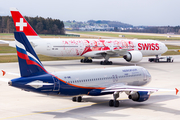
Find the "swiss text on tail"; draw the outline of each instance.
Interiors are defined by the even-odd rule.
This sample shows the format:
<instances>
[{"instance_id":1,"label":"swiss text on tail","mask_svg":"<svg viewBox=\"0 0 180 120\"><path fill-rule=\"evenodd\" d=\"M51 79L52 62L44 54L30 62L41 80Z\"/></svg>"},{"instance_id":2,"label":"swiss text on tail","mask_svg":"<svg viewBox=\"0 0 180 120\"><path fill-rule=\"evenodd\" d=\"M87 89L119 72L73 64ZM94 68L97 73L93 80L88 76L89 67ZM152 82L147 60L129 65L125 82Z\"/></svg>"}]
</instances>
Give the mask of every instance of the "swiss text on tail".
<instances>
[{"instance_id":1,"label":"swiss text on tail","mask_svg":"<svg viewBox=\"0 0 180 120\"><path fill-rule=\"evenodd\" d=\"M34 50L30 44L27 38L23 32L14 32L15 37L16 41L16 46L18 58L20 71L22 77L29 76L39 75L42 74L47 73L47 72L44 68L41 62L36 54Z\"/></svg>"},{"instance_id":2,"label":"swiss text on tail","mask_svg":"<svg viewBox=\"0 0 180 120\"><path fill-rule=\"evenodd\" d=\"M35 39L39 38L39 37L35 31L31 26L21 14L16 8L10 8L11 13L14 23L16 30L16 31L20 32L20 31L25 33L26 36L30 39Z\"/></svg>"}]
</instances>

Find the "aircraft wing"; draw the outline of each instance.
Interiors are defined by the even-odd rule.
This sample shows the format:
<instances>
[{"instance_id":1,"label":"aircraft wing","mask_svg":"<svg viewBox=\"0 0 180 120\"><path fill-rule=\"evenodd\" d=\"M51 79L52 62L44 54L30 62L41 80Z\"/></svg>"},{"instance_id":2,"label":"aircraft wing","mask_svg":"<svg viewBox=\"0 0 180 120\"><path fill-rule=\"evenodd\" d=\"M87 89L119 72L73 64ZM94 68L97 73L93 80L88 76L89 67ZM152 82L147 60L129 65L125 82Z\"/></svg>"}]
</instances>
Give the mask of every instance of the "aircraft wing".
<instances>
[{"instance_id":1,"label":"aircraft wing","mask_svg":"<svg viewBox=\"0 0 180 120\"><path fill-rule=\"evenodd\" d=\"M171 92L175 92L176 94L176 96L179 91L177 88L173 89L166 89L156 88L144 87L136 86L132 86L121 84L115 84L117 85L113 85L109 87L108 87L101 92L129 92L131 94L135 92L142 91L148 91L149 94L151 94L158 91L164 91Z\"/></svg>"},{"instance_id":2,"label":"aircraft wing","mask_svg":"<svg viewBox=\"0 0 180 120\"><path fill-rule=\"evenodd\" d=\"M5 82L9 83L7 82L10 81L10 79L6 78L0 78L0 81Z\"/></svg>"},{"instance_id":3,"label":"aircraft wing","mask_svg":"<svg viewBox=\"0 0 180 120\"><path fill-rule=\"evenodd\" d=\"M115 49L117 50L113 50L101 51L97 51L95 54L97 55L105 53L111 55L118 54L122 56L126 54L128 51L129 50L131 49Z\"/></svg>"},{"instance_id":4,"label":"aircraft wing","mask_svg":"<svg viewBox=\"0 0 180 120\"><path fill-rule=\"evenodd\" d=\"M0 41L1 42L4 44L9 44L9 41L1 40Z\"/></svg>"},{"instance_id":5,"label":"aircraft wing","mask_svg":"<svg viewBox=\"0 0 180 120\"><path fill-rule=\"evenodd\" d=\"M17 47L15 45L15 41L10 41L0 40L0 43L3 44L9 44L9 46L13 47Z\"/></svg>"},{"instance_id":6,"label":"aircraft wing","mask_svg":"<svg viewBox=\"0 0 180 120\"><path fill-rule=\"evenodd\" d=\"M111 56L116 56L116 55L120 56L118 55L123 56L125 55L129 52L127 51L131 49L117 49L115 50L108 50L98 51L94 51L88 52L87 51L86 56L93 56L94 55L99 56L103 56L103 54L106 54L107 56L107 54Z\"/></svg>"}]
</instances>

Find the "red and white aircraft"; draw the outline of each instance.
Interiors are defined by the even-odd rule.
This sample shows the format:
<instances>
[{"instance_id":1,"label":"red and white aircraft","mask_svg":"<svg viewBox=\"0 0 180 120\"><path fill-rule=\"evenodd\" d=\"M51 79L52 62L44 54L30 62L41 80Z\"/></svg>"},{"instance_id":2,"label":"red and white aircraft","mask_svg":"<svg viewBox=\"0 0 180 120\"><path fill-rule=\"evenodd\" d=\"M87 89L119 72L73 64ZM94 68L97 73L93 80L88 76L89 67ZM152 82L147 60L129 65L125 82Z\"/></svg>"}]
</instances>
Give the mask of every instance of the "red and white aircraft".
<instances>
[{"instance_id":1,"label":"red and white aircraft","mask_svg":"<svg viewBox=\"0 0 180 120\"><path fill-rule=\"evenodd\" d=\"M112 64L112 62L108 61L110 57L114 57L123 56L124 59L128 62L137 62L141 61L142 57L145 56L152 56L152 55L157 57L167 51L167 46L166 48L165 44L155 40L143 40L121 39L66 39L46 38L44 39L40 38L34 30L26 20L15 7L10 9L14 23L17 32L18 31L23 31L30 41L33 47L37 53L49 56L57 57L72 56L82 56L86 58L82 59L81 58L81 62L92 62L92 60L93 59L104 58L105 60L100 62L100 64ZM92 59L88 59L88 57L92 58Z\"/></svg>"}]
</instances>

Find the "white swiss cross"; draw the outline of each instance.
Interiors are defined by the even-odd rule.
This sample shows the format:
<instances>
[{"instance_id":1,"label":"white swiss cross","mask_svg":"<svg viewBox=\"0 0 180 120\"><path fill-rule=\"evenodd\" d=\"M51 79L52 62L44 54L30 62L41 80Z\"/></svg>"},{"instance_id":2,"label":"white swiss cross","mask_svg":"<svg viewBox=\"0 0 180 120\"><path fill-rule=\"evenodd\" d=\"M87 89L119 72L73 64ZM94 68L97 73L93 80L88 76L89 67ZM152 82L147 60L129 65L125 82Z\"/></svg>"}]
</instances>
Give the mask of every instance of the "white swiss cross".
<instances>
[{"instance_id":1,"label":"white swiss cross","mask_svg":"<svg viewBox=\"0 0 180 120\"><path fill-rule=\"evenodd\" d=\"M23 31L23 27L27 27L27 23L25 23L23 22L23 18L20 18L20 22L16 22L16 26L19 26L20 27L20 31Z\"/></svg>"}]
</instances>

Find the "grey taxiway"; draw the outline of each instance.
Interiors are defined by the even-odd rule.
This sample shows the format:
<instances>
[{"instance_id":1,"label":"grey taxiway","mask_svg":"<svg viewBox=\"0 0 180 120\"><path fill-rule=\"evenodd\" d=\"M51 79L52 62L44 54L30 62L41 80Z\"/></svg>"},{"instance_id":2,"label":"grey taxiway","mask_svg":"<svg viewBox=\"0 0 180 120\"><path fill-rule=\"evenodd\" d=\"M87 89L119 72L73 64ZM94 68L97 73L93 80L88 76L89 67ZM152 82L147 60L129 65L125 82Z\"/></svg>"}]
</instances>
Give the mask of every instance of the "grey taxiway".
<instances>
[{"instance_id":1,"label":"grey taxiway","mask_svg":"<svg viewBox=\"0 0 180 120\"><path fill-rule=\"evenodd\" d=\"M0 73L0 120L29 120L36 119L40 120L42 119L49 120L53 119L76 120L82 120L86 119L93 120L97 120L101 119L106 120L112 119L113 120L121 119L126 120L162 120L170 120L168 119L178 120L180 117L180 92L177 96L176 94L171 92L156 92L150 96L149 100L142 102L135 102L128 99L126 94L122 93L119 98L120 102L120 107L108 107L108 101L114 97L112 95L98 96L100 97L90 96L83 96L83 102L80 103L76 102L72 102L71 97L64 97L43 95L35 93L23 91L19 89L8 86L7 82L2 82L1 80L15 78L19 76L19 72L18 63L0 63L0 70L4 70L11 73L15 73L18 75L12 74L7 74L3 77ZM150 73L152 77L152 81L146 86L151 87L173 89L176 87L180 89L180 56L174 56L174 63L168 63L164 62L160 63L148 62L148 58L144 57L142 61L135 65L141 66L147 69ZM44 66L49 72L62 71L92 69L115 67L129 66L135 64L128 63L122 58L112 58L110 59L115 64L111 65L99 65L100 60L96 60L92 63L80 63L79 60L55 61L48 61L42 62Z\"/></svg>"}]
</instances>

